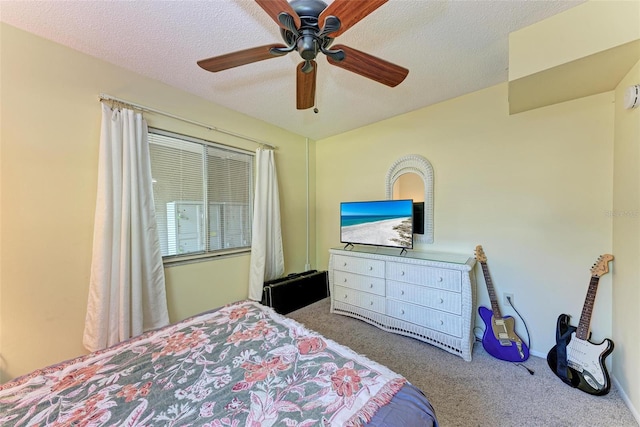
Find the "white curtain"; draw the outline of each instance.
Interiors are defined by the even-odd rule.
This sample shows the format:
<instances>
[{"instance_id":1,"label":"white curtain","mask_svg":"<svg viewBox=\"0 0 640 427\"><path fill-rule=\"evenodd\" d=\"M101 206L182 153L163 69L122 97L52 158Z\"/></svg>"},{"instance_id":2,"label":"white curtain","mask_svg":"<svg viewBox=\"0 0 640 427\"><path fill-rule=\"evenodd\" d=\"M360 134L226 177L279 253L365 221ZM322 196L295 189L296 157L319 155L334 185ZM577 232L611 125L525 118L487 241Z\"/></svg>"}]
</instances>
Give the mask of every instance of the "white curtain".
<instances>
[{"instance_id":1,"label":"white curtain","mask_svg":"<svg viewBox=\"0 0 640 427\"><path fill-rule=\"evenodd\" d=\"M98 173L98 186L95 217L91 276L83 343L90 352L102 349L139 334L146 330L168 325L169 321L166 300L164 273L156 224L148 143L147 125L141 114L128 109L112 109L103 103Z\"/></svg>"},{"instance_id":2,"label":"white curtain","mask_svg":"<svg viewBox=\"0 0 640 427\"><path fill-rule=\"evenodd\" d=\"M253 215L249 291L249 298L256 301L261 301L264 281L270 280L281 277L284 272L284 259L281 230L278 184L273 150L259 149L256 152L256 174L255 197Z\"/></svg>"}]
</instances>

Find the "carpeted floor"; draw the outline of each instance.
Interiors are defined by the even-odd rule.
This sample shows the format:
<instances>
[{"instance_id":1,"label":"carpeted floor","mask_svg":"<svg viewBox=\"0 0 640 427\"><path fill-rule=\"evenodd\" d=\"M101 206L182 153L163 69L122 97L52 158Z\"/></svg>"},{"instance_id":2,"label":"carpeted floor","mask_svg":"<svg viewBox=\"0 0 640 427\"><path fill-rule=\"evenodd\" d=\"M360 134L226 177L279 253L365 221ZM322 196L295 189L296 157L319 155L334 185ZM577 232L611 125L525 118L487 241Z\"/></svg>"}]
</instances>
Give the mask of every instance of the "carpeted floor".
<instances>
[{"instance_id":1,"label":"carpeted floor","mask_svg":"<svg viewBox=\"0 0 640 427\"><path fill-rule=\"evenodd\" d=\"M466 362L461 358L423 342L383 331L362 321L339 315L329 314L330 302L328 298L286 315L328 338L345 345L403 375L412 383L422 389L434 407L441 427L466 426L519 427L558 426L638 427L637 423L614 386L606 396L592 396L564 384L550 371L545 359L532 356L524 364L536 373L532 375L523 367L488 356L479 342L474 346L472 362Z\"/></svg>"}]
</instances>

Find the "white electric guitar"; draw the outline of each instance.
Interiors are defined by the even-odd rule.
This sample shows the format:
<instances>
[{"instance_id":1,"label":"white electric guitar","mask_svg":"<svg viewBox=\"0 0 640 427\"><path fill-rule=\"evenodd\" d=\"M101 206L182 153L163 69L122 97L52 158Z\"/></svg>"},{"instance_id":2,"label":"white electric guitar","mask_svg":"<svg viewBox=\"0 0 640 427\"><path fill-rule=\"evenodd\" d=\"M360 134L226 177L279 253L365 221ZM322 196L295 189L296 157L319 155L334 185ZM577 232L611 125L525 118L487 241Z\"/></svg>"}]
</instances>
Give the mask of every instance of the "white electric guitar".
<instances>
[{"instance_id":1,"label":"white electric guitar","mask_svg":"<svg viewBox=\"0 0 640 427\"><path fill-rule=\"evenodd\" d=\"M610 389L610 379L605 364L605 359L613 351L614 345L613 340L605 339L600 344L595 344L589 341L590 335L589 329L591 316L600 277L608 272L608 262L614 259L611 254L603 254L591 269L592 274L586 298L579 323L577 328L570 326L568 322L569 316L565 314L561 314L558 320L557 337L565 336L567 364L566 372L559 372L558 361L558 344L549 351L547 359L549 365L556 375L572 386L592 395L603 395L608 393Z\"/></svg>"}]
</instances>

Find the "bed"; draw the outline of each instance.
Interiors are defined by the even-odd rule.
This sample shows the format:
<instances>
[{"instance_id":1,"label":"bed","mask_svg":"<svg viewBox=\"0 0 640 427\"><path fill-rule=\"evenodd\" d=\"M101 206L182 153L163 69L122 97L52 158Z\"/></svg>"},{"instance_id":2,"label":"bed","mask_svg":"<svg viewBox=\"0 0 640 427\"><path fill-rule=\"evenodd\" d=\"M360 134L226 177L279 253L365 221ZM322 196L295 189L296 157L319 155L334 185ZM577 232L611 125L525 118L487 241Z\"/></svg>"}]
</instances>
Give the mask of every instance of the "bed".
<instances>
[{"instance_id":1,"label":"bed","mask_svg":"<svg viewBox=\"0 0 640 427\"><path fill-rule=\"evenodd\" d=\"M0 386L0 426L204 426L208 427L271 426L301 427L322 426L438 426L435 414L426 397L403 377L355 352L324 337L256 302L242 301L189 318L176 324L148 332L112 347L30 373Z\"/></svg>"}]
</instances>

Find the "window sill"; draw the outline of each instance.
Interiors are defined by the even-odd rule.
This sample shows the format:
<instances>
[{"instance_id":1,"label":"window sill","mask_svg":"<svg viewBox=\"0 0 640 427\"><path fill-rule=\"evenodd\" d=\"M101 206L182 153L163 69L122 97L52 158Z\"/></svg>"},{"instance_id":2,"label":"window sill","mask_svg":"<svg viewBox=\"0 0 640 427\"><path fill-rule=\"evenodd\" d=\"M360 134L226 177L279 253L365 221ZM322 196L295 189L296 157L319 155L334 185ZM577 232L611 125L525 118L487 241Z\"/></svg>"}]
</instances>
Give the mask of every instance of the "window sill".
<instances>
[{"instance_id":1,"label":"window sill","mask_svg":"<svg viewBox=\"0 0 640 427\"><path fill-rule=\"evenodd\" d=\"M163 264L165 268L182 265L216 260L231 257L251 254L251 248L238 248L240 249L229 250L212 253L206 253L181 256L171 256L163 257Z\"/></svg>"}]
</instances>

